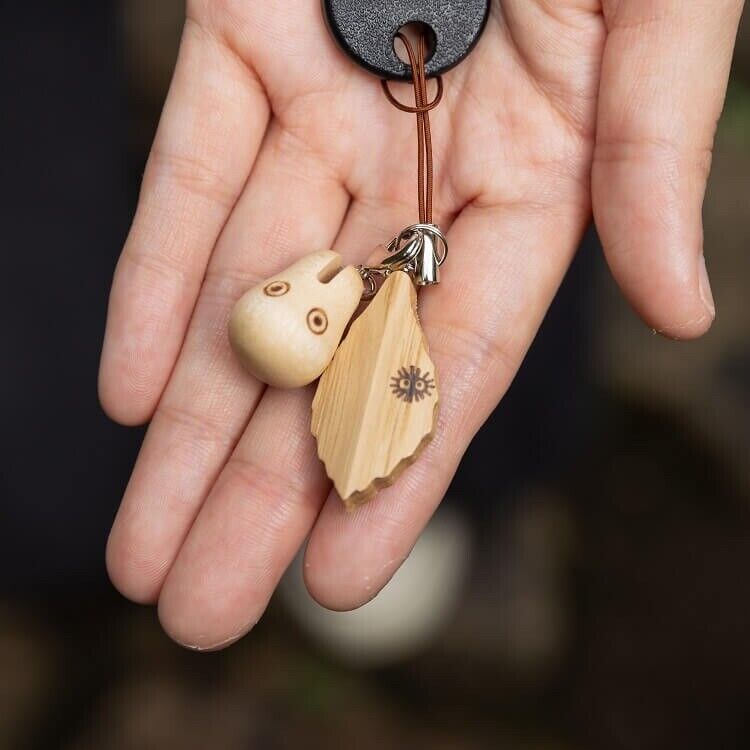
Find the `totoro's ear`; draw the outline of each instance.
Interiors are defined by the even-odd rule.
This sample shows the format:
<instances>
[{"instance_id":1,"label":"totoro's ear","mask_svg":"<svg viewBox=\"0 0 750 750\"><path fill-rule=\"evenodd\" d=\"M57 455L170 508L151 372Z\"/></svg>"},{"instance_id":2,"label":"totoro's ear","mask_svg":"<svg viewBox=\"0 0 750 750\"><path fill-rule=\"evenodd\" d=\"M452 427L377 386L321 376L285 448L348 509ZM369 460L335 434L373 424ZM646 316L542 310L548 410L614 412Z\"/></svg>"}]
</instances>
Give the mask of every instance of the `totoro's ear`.
<instances>
[{"instance_id":1,"label":"totoro's ear","mask_svg":"<svg viewBox=\"0 0 750 750\"><path fill-rule=\"evenodd\" d=\"M339 254L332 251L325 251L326 257L321 259L325 261L323 267L317 272L317 278L320 283L326 284L331 282L343 269L343 262L342 258Z\"/></svg>"},{"instance_id":2,"label":"totoro's ear","mask_svg":"<svg viewBox=\"0 0 750 750\"><path fill-rule=\"evenodd\" d=\"M325 283L333 279L342 269L343 261L341 255L331 250L320 250L303 256L280 274L284 276L292 276L304 281L311 282L315 280Z\"/></svg>"}]
</instances>

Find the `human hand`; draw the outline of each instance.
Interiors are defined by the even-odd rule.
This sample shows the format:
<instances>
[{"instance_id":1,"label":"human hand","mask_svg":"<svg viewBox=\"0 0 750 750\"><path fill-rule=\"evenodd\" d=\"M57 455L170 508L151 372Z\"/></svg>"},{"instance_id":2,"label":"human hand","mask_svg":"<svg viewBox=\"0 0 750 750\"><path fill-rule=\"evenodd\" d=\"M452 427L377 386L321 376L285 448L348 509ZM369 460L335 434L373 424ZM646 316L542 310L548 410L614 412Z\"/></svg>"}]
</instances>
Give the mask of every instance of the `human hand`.
<instances>
[{"instance_id":1,"label":"human hand","mask_svg":"<svg viewBox=\"0 0 750 750\"><path fill-rule=\"evenodd\" d=\"M317 0L191 0L175 75L145 174L138 210L115 275L100 374L100 397L109 416L126 425L152 420L109 540L107 562L112 580L123 594L137 602L156 603L166 632L190 648L215 649L238 639L258 621L281 575L309 534L304 570L309 592L334 610L357 607L372 597L395 572L438 505L469 442L510 384L549 306L593 212L614 277L648 325L674 338L695 338L709 327L715 314L702 257L701 211L715 126L722 104L742 1L616 0L506 0L496 5L483 39L465 62L446 76L444 102L433 113L436 166L436 223L449 232L452 251L441 285L420 295L421 318L441 381L441 412L435 439L397 483L351 515L331 492L309 432L311 389L283 392L266 388L243 372L230 351L226 328L232 305L246 290L308 252L332 246L354 264L414 220L415 122L388 104L376 80L359 70L331 43Z\"/></svg>"}]
</instances>

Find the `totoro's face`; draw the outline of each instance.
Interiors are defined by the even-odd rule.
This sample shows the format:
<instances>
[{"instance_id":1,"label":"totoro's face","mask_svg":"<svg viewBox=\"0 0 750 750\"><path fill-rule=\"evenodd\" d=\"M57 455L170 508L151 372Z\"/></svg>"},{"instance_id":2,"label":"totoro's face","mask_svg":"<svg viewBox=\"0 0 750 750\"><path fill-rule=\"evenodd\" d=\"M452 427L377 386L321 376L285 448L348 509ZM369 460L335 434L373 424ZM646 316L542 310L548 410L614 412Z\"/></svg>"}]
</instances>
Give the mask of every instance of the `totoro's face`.
<instances>
[{"instance_id":1,"label":"totoro's face","mask_svg":"<svg viewBox=\"0 0 750 750\"><path fill-rule=\"evenodd\" d=\"M273 386L287 388L303 386L319 377L332 359L348 323L361 300L363 285L358 271L350 266L341 269L341 256L331 251L320 251L306 256L290 267L248 291L236 304L230 319L230 340L233 348L247 370L261 381Z\"/></svg>"}]
</instances>

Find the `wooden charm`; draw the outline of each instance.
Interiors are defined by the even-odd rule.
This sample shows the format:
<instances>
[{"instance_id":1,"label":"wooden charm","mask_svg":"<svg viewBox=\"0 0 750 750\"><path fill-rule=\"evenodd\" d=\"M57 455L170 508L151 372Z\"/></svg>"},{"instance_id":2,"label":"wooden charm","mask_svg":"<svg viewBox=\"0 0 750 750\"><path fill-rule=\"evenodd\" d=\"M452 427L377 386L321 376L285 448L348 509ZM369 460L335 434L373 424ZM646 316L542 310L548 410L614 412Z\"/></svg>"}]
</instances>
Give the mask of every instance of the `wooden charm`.
<instances>
[{"instance_id":1,"label":"wooden charm","mask_svg":"<svg viewBox=\"0 0 750 750\"><path fill-rule=\"evenodd\" d=\"M429 356L424 335L418 321L414 285L406 272L396 271L389 276L368 308L354 323L319 383L312 407L312 431L318 442L318 454L346 507L352 508L367 501L377 490L392 483L400 472L413 462L432 436L437 418L438 393L434 366Z\"/></svg>"},{"instance_id":2,"label":"wooden charm","mask_svg":"<svg viewBox=\"0 0 750 750\"><path fill-rule=\"evenodd\" d=\"M318 378L331 360L345 330L362 297L363 283L358 271L349 265L341 270L341 256L331 251L321 251L307 255L289 268L248 291L235 306L230 319L229 332L232 347L246 369L264 383L281 388L292 388L306 385Z\"/></svg>"}]
</instances>

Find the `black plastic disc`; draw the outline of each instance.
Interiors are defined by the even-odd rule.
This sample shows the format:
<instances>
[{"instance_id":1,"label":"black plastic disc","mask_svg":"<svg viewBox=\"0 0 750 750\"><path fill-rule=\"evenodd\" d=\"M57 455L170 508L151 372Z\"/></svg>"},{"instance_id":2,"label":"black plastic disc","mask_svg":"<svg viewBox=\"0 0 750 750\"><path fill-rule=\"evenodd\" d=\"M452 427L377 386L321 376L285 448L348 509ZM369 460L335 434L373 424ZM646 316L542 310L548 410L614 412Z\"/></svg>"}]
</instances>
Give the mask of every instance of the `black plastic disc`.
<instances>
[{"instance_id":1,"label":"black plastic disc","mask_svg":"<svg viewBox=\"0 0 750 750\"><path fill-rule=\"evenodd\" d=\"M323 0L324 14L333 35L346 54L363 67L382 78L394 80L411 80L411 68L399 59L393 47L396 34L401 27L418 21L429 27L434 35L434 48L426 66L427 76L440 75L461 62L471 51L481 35L489 16L490 0Z\"/></svg>"}]
</instances>

